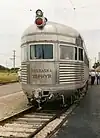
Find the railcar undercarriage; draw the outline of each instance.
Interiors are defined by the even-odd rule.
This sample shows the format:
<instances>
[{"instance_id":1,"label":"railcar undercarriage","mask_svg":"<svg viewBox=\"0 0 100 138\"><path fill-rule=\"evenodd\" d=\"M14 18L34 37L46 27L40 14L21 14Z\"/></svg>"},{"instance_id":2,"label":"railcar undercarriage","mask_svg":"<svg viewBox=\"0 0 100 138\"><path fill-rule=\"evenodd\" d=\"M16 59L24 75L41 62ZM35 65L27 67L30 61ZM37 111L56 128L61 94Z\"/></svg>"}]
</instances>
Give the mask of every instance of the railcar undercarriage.
<instances>
[{"instance_id":1,"label":"railcar undercarriage","mask_svg":"<svg viewBox=\"0 0 100 138\"><path fill-rule=\"evenodd\" d=\"M48 91L44 91L44 92L39 88L35 91L34 96L35 97L29 98L27 96L29 103L29 105L34 105L35 108L41 109L43 104L51 100L60 99L61 101L61 106L64 107L69 106L69 104L73 104L73 102L78 101L79 97L82 95L87 93L88 87L88 81L85 86L79 89L77 89L73 92L72 93L71 95L67 96L64 94L66 93L62 94L56 93L56 94L55 96L52 92L50 95Z\"/></svg>"}]
</instances>

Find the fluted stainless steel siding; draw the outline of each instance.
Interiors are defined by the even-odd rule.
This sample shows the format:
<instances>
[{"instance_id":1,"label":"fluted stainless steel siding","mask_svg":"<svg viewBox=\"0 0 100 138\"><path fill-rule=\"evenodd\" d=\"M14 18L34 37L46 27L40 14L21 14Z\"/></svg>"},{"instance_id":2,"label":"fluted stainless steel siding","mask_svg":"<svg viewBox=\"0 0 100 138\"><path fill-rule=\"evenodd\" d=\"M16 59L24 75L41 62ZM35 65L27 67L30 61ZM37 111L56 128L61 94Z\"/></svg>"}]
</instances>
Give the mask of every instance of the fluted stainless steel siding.
<instances>
[{"instance_id":1,"label":"fluted stainless steel siding","mask_svg":"<svg viewBox=\"0 0 100 138\"><path fill-rule=\"evenodd\" d=\"M21 82L25 84L27 84L28 77L27 66L26 64L22 63L21 66Z\"/></svg>"},{"instance_id":2,"label":"fluted stainless steel siding","mask_svg":"<svg viewBox=\"0 0 100 138\"><path fill-rule=\"evenodd\" d=\"M74 62L75 63L67 62L61 62L59 65L59 84L69 83L67 84L72 83L82 83L84 80L84 63L80 62L82 63Z\"/></svg>"}]
</instances>

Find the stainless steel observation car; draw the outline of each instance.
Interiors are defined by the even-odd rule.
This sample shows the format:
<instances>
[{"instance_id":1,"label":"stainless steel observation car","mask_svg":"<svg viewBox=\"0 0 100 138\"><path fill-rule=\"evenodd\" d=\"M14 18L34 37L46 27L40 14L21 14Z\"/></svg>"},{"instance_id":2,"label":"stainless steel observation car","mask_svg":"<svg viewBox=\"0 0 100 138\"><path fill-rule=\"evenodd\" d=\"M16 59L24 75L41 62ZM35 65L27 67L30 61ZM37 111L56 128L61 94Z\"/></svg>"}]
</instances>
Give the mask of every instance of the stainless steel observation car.
<instances>
[{"instance_id":1,"label":"stainless steel observation car","mask_svg":"<svg viewBox=\"0 0 100 138\"><path fill-rule=\"evenodd\" d=\"M79 90L85 87L87 87L88 83L89 73L89 63L86 51L84 42L80 34L75 30L70 27L60 24L52 22L49 22L46 18L45 19L41 10L37 10L36 12L36 16L35 23L28 27L23 34L21 40L21 58L22 56L21 63L21 80L22 88L28 99L31 104L32 101L36 101L39 103L48 100L57 96L57 95L62 96L69 96L71 95L73 91Z\"/></svg>"}]
</instances>

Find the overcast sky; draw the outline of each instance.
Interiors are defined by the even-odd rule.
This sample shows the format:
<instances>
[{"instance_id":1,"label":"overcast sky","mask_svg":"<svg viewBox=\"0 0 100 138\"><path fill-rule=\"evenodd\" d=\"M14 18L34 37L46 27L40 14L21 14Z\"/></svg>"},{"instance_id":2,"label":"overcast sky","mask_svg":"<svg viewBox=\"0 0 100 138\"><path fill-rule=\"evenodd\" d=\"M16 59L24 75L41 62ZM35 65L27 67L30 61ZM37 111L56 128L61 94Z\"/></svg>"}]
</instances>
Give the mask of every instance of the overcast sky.
<instances>
[{"instance_id":1,"label":"overcast sky","mask_svg":"<svg viewBox=\"0 0 100 138\"><path fill-rule=\"evenodd\" d=\"M48 19L49 20L57 22L68 25L75 28L76 29L82 34L86 43L88 53L90 58L94 61L94 57L98 57L98 53L100 50L100 13L100 0L50 0L8 0L0 0L0 64L6 65L11 67L13 62L9 59L11 58L13 53L14 48L16 51L16 66L20 65L20 39L23 32L30 24L34 23L35 11L39 8L43 10L45 15ZM75 10L72 8L76 8ZM32 11L29 10L32 9Z\"/></svg>"}]
</instances>

